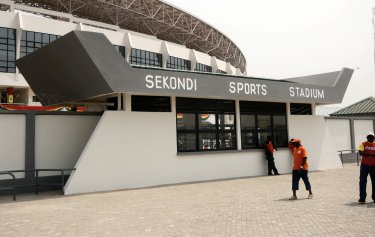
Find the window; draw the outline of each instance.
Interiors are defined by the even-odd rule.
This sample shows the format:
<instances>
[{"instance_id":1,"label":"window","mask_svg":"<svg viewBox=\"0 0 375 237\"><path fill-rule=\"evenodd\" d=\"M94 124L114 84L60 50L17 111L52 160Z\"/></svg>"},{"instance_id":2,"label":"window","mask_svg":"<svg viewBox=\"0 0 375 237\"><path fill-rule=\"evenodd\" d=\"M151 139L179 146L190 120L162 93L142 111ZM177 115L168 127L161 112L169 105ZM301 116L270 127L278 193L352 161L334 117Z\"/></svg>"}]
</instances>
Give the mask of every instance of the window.
<instances>
[{"instance_id":1,"label":"window","mask_svg":"<svg viewBox=\"0 0 375 237\"><path fill-rule=\"evenodd\" d=\"M195 71L206 72L212 72L212 67L210 66L198 63L196 63Z\"/></svg>"},{"instance_id":2,"label":"window","mask_svg":"<svg viewBox=\"0 0 375 237\"><path fill-rule=\"evenodd\" d=\"M1 95L1 96L0 100L1 98L0 102L3 103L8 103L7 94L7 92L5 91L0 91Z\"/></svg>"},{"instance_id":3,"label":"window","mask_svg":"<svg viewBox=\"0 0 375 237\"><path fill-rule=\"evenodd\" d=\"M121 54L124 59L125 57L125 47L124 46L114 45L115 49Z\"/></svg>"},{"instance_id":4,"label":"window","mask_svg":"<svg viewBox=\"0 0 375 237\"><path fill-rule=\"evenodd\" d=\"M191 98L176 98L176 108L177 146L178 152L206 151L221 150L233 150L237 149L236 136L235 113L235 102L230 100L193 99Z\"/></svg>"},{"instance_id":5,"label":"window","mask_svg":"<svg viewBox=\"0 0 375 237\"><path fill-rule=\"evenodd\" d=\"M219 69L217 69L216 73L223 74L227 74L227 72Z\"/></svg>"},{"instance_id":6,"label":"window","mask_svg":"<svg viewBox=\"0 0 375 237\"><path fill-rule=\"evenodd\" d=\"M311 104L305 104L291 103L290 106L290 113L293 115L312 115L312 109Z\"/></svg>"},{"instance_id":7,"label":"window","mask_svg":"<svg viewBox=\"0 0 375 237\"><path fill-rule=\"evenodd\" d=\"M36 96L32 96L32 102L40 102L39 98Z\"/></svg>"},{"instance_id":8,"label":"window","mask_svg":"<svg viewBox=\"0 0 375 237\"><path fill-rule=\"evenodd\" d=\"M130 62L132 64L141 65L158 67L162 67L162 55L158 53L151 52L133 48L131 49Z\"/></svg>"},{"instance_id":9,"label":"window","mask_svg":"<svg viewBox=\"0 0 375 237\"><path fill-rule=\"evenodd\" d=\"M171 112L171 106L170 97L149 96L139 96L133 95L131 101L132 111L154 112Z\"/></svg>"},{"instance_id":10,"label":"window","mask_svg":"<svg viewBox=\"0 0 375 237\"><path fill-rule=\"evenodd\" d=\"M47 45L52 42L59 38L60 38L60 36L43 33L27 31L23 31L21 37L20 57L21 57L25 56L46 45Z\"/></svg>"},{"instance_id":11,"label":"window","mask_svg":"<svg viewBox=\"0 0 375 237\"><path fill-rule=\"evenodd\" d=\"M282 103L251 102L244 101L240 101L241 127L241 134L242 148L245 149L258 148L262 148L269 135L273 140L274 145L277 147L283 147L287 146L288 140L287 132L286 113L286 105Z\"/></svg>"},{"instance_id":12,"label":"window","mask_svg":"<svg viewBox=\"0 0 375 237\"><path fill-rule=\"evenodd\" d=\"M191 62L188 60L183 59L175 57L170 56L167 62L167 68L177 69L182 70L191 70Z\"/></svg>"},{"instance_id":13,"label":"window","mask_svg":"<svg viewBox=\"0 0 375 237\"><path fill-rule=\"evenodd\" d=\"M16 31L15 29L5 28L0 27L0 72L13 73L16 71L15 61L16 59Z\"/></svg>"}]
</instances>

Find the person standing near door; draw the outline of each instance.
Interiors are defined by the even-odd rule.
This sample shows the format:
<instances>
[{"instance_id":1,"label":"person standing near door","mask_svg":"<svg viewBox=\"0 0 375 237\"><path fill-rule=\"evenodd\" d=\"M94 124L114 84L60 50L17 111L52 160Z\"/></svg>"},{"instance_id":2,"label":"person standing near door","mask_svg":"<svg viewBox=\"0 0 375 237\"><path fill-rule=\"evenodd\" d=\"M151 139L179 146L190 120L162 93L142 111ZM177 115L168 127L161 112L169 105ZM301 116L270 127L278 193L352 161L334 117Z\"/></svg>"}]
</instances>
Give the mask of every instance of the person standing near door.
<instances>
[{"instance_id":1,"label":"person standing near door","mask_svg":"<svg viewBox=\"0 0 375 237\"><path fill-rule=\"evenodd\" d=\"M274 162L274 157L273 155L274 151L277 151L277 148L274 147L270 136L267 136L267 140L265 144L265 149L266 159L268 162L268 175L275 175L279 175L279 174ZM273 174L272 173L273 170Z\"/></svg>"}]
</instances>

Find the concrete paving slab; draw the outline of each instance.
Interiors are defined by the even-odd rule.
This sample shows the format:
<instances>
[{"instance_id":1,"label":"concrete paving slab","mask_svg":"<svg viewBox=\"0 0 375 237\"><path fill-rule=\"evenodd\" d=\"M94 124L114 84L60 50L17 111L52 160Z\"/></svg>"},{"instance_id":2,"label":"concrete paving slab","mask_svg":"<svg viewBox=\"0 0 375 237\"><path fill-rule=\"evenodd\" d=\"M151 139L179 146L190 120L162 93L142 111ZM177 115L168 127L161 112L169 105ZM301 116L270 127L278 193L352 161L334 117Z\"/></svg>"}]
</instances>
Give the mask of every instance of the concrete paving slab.
<instances>
[{"instance_id":1,"label":"concrete paving slab","mask_svg":"<svg viewBox=\"0 0 375 237\"><path fill-rule=\"evenodd\" d=\"M55 236L173 236L179 237L222 236L354 236L375 236L375 206L369 194L366 205L357 204L359 169L355 164L347 164L341 169L309 173L314 199L306 199L308 194L301 180L300 189L297 193L299 199L294 201L287 200L291 195L291 175L270 176L152 188L68 196L60 196L58 192L46 193L36 196L30 194L18 196L16 202L11 201L11 196L0 196L0 236L8 237ZM370 179L367 190L371 194Z\"/></svg>"}]
</instances>

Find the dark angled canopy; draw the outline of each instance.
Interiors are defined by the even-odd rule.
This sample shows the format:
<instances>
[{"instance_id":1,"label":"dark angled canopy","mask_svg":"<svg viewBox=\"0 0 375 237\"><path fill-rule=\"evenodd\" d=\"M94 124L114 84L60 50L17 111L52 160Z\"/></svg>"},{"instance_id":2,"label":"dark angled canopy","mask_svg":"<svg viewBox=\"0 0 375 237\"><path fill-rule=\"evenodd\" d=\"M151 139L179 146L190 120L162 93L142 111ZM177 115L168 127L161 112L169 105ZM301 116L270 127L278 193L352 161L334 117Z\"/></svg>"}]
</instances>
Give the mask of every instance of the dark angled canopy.
<instances>
[{"instance_id":1,"label":"dark angled canopy","mask_svg":"<svg viewBox=\"0 0 375 237\"><path fill-rule=\"evenodd\" d=\"M184 97L237 99L251 101L263 101L326 104L341 102L354 70L345 68L340 71L285 80L275 80L227 75L162 69L149 67L132 67L116 50L104 34L92 32L78 31L73 31L32 53L17 60L16 64L22 74L43 105L50 105L74 102L82 102L122 93L162 96L173 96ZM310 84L304 83L306 78L313 81L325 78L332 83L316 84Z\"/></svg>"}]
</instances>

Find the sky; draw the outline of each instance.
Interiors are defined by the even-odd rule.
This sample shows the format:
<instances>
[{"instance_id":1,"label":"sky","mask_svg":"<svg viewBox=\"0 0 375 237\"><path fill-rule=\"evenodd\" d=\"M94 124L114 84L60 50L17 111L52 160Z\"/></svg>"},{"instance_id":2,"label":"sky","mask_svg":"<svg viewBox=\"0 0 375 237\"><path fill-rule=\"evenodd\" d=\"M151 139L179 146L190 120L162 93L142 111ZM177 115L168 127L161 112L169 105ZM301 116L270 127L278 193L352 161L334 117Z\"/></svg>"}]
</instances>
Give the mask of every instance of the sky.
<instances>
[{"instance_id":1,"label":"sky","mask_svg":"<svg viewBox=\"0 0 375 237\"><path fill-rule=\"evenodd\" d=\"M330 72L339 71L344 67L355 69L354 73L345 95L342 103L330 106L344 107L371 96L375 97L374 44L374 33L372 21L372 9L375 5L375 0L223 0L162 0L165 2L193 15L217 29L231 39L241 50L247 61L247 75L273 79L279 79Z\"/></svg>"}]
</instances>

